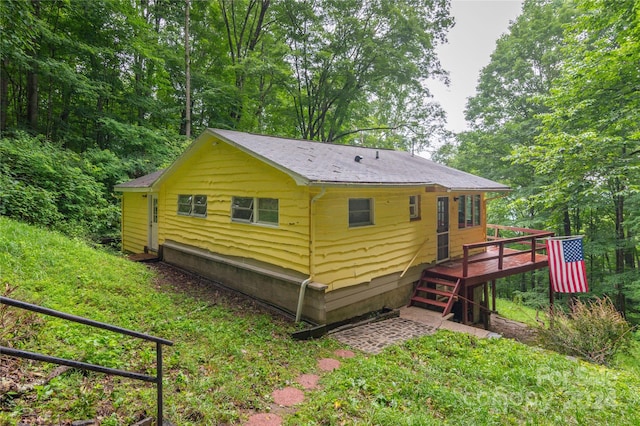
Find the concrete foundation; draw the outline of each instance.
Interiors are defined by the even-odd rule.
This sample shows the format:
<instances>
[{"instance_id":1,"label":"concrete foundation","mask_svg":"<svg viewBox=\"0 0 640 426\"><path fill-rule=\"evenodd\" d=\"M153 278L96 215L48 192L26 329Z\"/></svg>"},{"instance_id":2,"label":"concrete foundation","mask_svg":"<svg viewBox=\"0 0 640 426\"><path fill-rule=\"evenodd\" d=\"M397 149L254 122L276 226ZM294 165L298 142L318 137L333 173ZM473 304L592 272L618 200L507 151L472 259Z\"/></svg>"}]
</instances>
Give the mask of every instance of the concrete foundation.
<instances>
[{"instance_id":1,"label":"concrete foundation","mask_svg":"<svg viewBox=\"0 0 640 426\"><path fill-rule=\"evenodd\" d=\"M295 316L302 282L309 277L294 271L280 268L250 259L218 255L202 249L171 241L166 241L161 250L164 261L218 282L232 289L277 307ZM411 268L401 277L399 272L374 279L372 281L329 292L326 284L311 282L306 288L302 308L302 319L317 324L333 324L387 308L398 308L407 304L413 290L413 285L419 278L426 265L418 265Z\"/></svg>"}]
</instances>

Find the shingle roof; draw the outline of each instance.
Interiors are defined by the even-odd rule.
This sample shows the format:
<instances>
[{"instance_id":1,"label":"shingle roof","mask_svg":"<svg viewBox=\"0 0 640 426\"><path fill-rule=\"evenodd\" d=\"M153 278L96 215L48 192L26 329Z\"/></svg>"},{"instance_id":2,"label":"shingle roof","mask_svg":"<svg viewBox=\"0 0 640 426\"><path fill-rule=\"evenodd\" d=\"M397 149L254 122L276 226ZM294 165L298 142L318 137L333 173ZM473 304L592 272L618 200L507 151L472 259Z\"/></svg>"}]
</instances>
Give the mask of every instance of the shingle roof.
<instances>
[{"instance_id":1,"label":"shingle roof","mask_svg":"<svg viewBox=\"0 0 640 426\"><path fill-rule=\"evenodd\" d=\"M397 186L420 185L437 185L454 190L504 191L510 188L505 185L451 168L407 152L318 142L262 135L219 129L207 129L180 158L178 162L190 155L191 148L209 141L211 136L238 148L248 154L288 174L300 184L313 185L333 184ZM162 175L164 169L156 172L116 186L116 190L133 190L152 187L154 183L166 177ZM172 165L167 171L167 175L171 174Z\"/></svg>"},{"instance_id":2,"label":"shingle roof","mask_svg":"<svg viewBox=\"0 0 640 426\"><path fill-rule=\"evenodd\" d=\"M150 188L157 179L161 176L165 169L162 169L157 171L140 177L136 179L119 184L114 187L116 190L126 188L124 189L145 188Z\"/></svg>"},{"instance_id":3,"label":"shingle roof","mask_svg":"<svg viewBox=\"0 0 640 426\"><path fill-rule=\"evenodd\" d=\"M310 183L381 185L435 184L454 190L489 190L500 191L509 190L508 186L442 165L422 157L413 155L408 152L325 143L252 134L228 130L208 129L211 134L285 171L289 171ZM362 159L356 161L357 156Z\"/></svg>"}]
</instances>

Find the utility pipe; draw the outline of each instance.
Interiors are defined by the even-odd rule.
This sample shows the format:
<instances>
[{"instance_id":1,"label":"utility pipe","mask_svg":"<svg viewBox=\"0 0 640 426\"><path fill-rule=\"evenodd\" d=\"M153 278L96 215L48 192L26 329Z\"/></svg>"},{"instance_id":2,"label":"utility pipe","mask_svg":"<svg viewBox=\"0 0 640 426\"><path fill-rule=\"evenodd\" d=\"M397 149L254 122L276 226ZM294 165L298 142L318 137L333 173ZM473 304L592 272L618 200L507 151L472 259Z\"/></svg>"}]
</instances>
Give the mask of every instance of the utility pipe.
<instances>
[{"instance_id":1,"label":"utility pipe","mask_svg":"<svg viewBox=\"0 0 640 426\"><path fill-rule=\"evenodd\" d=\"M312 198L310 207L309 234L311 241L310 249L309 270L310 274L308 278L302 281L297 305L295 323L299 322L301 318L303 302L306 289L308 285L312 280L314 276L314 264L315 242L315 216L314 208L315 202L323 196L326 192L326 187L323 186L320 192Z\"/></svg>"}]
</instances>

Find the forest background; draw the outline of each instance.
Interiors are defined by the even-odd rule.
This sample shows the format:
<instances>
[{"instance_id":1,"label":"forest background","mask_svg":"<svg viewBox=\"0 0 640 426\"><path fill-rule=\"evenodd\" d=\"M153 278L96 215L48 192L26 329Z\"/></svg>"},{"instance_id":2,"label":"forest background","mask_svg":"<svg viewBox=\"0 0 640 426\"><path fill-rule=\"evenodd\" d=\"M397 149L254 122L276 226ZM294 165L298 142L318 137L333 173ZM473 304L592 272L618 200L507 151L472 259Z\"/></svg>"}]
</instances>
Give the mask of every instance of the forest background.
<instances>
[{"instance_id":1,"label":"forest background","mask_svg":"<svg viewBox=\"0 0 640 426\"><path fill-rule=\"evenodd\" d=\"M591 292L585 296L608 295L631 322L640 322L640 0L525 0L522 13L497 42L489 64L481 71L476 95L469 99L465 114L472 130L452 135L445 130L445 113L428 91L428 79L448 80L435 52L453 24L448 0L47 0L4 0L0 4L0 214L98 242L118 238L119 203L112 186L169 165L204 128L215 127L338 143L401 149L417 153L435 147L434 160L510 185L514 191L489 203L489 222L554 231L559 235L584 235L586 260ZM502 281L498 288L502 295L538 307L545 303L547 287L546 271Z\"/></svg>"}]
</instances>

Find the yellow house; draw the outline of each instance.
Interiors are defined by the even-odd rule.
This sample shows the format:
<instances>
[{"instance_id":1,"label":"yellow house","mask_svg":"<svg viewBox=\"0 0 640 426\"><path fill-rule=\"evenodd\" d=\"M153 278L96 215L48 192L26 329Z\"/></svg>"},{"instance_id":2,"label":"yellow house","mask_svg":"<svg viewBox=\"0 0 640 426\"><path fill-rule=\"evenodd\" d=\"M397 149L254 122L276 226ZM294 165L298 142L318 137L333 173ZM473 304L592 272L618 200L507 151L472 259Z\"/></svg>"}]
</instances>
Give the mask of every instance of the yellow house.
<instances>
[{"instance_id":1,"label":"yellow house","mask_svg":"<svg viewBox=\"0 0 640 426\"><path fill-rule=\"evenodd\" d=\"M208 129L169 168L114 187L122 196L122 248L131 253L157 252L164 261L187 269L318 324L331 324L384 308L396 308L407 303L424 269L463 256L463 244L486 240L485 192L509 190L504 185L438 164L407 152L323 143L252 134L228 130Z\"/></svg>"}]
</instances>

